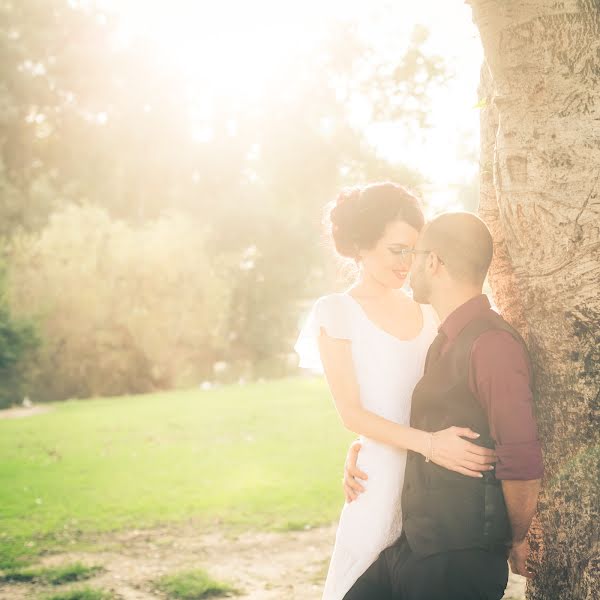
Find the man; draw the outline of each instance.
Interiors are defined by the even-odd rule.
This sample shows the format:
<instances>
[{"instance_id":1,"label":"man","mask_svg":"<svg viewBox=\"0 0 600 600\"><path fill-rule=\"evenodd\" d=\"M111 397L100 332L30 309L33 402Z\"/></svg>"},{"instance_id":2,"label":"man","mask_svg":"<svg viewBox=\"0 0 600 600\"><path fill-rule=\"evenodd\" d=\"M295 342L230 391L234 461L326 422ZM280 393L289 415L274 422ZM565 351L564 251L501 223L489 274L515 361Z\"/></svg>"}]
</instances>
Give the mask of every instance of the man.
<instances>
[{"instance_id":1,"label":"man","mask_svg":"<svg viewBox=\"0 0 600 600\"><path fill-rule=\"evenodd\" d=\"M415 247L411 281L415 300L434 306L442 323L427 356L424 375L415 388L412 399L411 426L428 431L439 431L451 425L468 427L481 434L478 443L495 449L498 457L495 472L486 472L481 479L468 478L439 467L419 454L409 452L402 496L403 533L393 545L385 549L345 596L343 600L440 600L501 599L508 577L507 556L514 573L531 576L526 566L528 551L526 537L536 507L543 467L532 404L531 371L526 346L518 333L493 311L482 289L493 254L492 238L485 224L477 216L467 213L447 213L436 218L423 230ZM358 449L350 449L345 476L346 494L352 496L364 489L355 480L368 477L355 468ZM431 452L435 453L435 439L433 435Z\"/></svg>"}]
</instances>

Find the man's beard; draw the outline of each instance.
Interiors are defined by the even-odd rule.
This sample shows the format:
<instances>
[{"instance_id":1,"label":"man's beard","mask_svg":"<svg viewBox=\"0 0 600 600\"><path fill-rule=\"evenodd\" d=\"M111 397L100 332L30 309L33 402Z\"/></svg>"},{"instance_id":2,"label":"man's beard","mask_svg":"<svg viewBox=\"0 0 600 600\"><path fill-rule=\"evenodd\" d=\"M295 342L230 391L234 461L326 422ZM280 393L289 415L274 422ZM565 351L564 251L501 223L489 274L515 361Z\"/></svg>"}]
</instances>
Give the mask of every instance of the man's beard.
<instances>
[{"instance_id":1,"label":"man's beard","mask_svg":"<svg viewBox=\"0 0 600 600\"><path fill-rule=\"evenodd\" d=\"M424 304L429 304L431 295L431 287L425 276L424 269L420 269L418 270L413 270L410 277L410 283L413 293L413 298L417 303Z\"/></svg>"}]
</instances>

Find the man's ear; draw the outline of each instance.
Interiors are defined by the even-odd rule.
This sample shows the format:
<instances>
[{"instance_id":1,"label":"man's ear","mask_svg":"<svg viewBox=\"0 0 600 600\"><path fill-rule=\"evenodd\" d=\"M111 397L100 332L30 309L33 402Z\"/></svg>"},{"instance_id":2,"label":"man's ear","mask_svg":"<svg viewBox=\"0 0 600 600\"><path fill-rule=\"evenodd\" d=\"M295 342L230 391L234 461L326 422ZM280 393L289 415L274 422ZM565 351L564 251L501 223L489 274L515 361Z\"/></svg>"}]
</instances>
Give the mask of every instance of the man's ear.
<instances>
[{"instance_id":1,"label":"man's ear","mask_svg":"<svg viewBox=\"0 0 600 600\"><path fill-rule=\"evenodd\" d=\"M440 259L435 253L431 252L427 257L426 267L431 274L435 274L439 272L439 270L443 263Z\"/></svg>"},{"instance_id":2,"label":"man's ear","mask_svg":"<svg viewBox=\"0 0 600 600\"><path fill-rule=\"evenodd\" d=\"M439 260L437 256L432 252L431 252L427 255L426 260L426 269L433 273L436 272L439 265Z\"/></svg>"}]
</instances>

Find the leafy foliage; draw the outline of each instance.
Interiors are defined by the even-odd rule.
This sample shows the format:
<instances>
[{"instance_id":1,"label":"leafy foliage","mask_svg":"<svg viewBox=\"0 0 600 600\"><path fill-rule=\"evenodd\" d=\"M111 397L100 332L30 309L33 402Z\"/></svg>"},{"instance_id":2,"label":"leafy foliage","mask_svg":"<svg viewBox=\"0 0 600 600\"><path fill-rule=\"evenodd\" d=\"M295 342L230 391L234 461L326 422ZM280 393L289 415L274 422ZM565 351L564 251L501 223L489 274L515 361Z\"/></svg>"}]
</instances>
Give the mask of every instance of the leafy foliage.
<instances>
[{"instance_id":1,"label":"leafy foliage","mask_svg":"<svg viewBox=\"0 0 600 600\"><path fill-rule=\"evenodd\" d=\"M126 44L118 44L119 19L92 3L22 0L0 5L0 46L3 58L3 86L0 92L4 124L0 147L0 181L4 187L1 224L5 233L19 226L38 227L61 203L84 200L106 207L111 215L140 221L158 216L164 209L182 209L208 219L241 214L240 207L260 205L267 210L289 208L294 212L321 207L340 183L340 167L344 167L351 180L372 176L370 164L377 163L374 153L348 119L351 102L362 97L377 106L374 117L389 120L426 115L429 88L443 83L443 61L421 49L428 34L419 28L397 66L391 69L354 27L340 23L319 46L285 64L265 85L258 100L216 97L207 89L189 91L185 76L172 68L144 38L135 37ZM290 71L295 77L281 77Z\"/></svg>"},{"instance_id":2,"label":"leafy foliage","mask_svg":"<svg viewBox=\"0 0 600 600\"><path fill-rule=\"evenodd\" d=\"M15 237L10 255L13 305L26 314L36 315L45 342L38 354L34 391L35 399L42 400L138 392L197 383L223 351L227 338L224 334L230 294L228 283L209 258L202 224L178 215L166 216L142 227L111 220L102 208L73 206L55 214L40 234L33 233Z\"/></svg>"},{"instance_id":3,"label":"leafy foliage","mask_svg":"<svg viewBox=\"0 0 600 600\"><path fill-rule=\"evenodd\" d=\"M16 317L10 307L6 294L7 286L5 268L0 266L0 408L8 406L21 401L28 388L30 372L30 364L29 360L38 343L38 337L35 326L28 320Z\"/></svg>"}]
</instances>

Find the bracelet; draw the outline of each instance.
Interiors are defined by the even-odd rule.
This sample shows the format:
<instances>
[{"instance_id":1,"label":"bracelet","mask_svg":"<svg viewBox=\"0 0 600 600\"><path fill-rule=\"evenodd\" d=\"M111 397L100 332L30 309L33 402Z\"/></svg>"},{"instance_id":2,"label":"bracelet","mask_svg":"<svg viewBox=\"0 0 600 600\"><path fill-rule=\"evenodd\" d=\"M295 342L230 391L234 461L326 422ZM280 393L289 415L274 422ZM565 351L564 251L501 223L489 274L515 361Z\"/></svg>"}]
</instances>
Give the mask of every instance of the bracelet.
<instances>
[{"instance_id":1,"label":"bracelet","mask_svg":"<svg viewBox=\"0 0 600 600\"><path fill-rule=\"evenodd\" d=\"M430 433L429 442L429 450L425 457L425 462L430 462L433 457L433 433Z\"/></svg>"}]
</instances>

